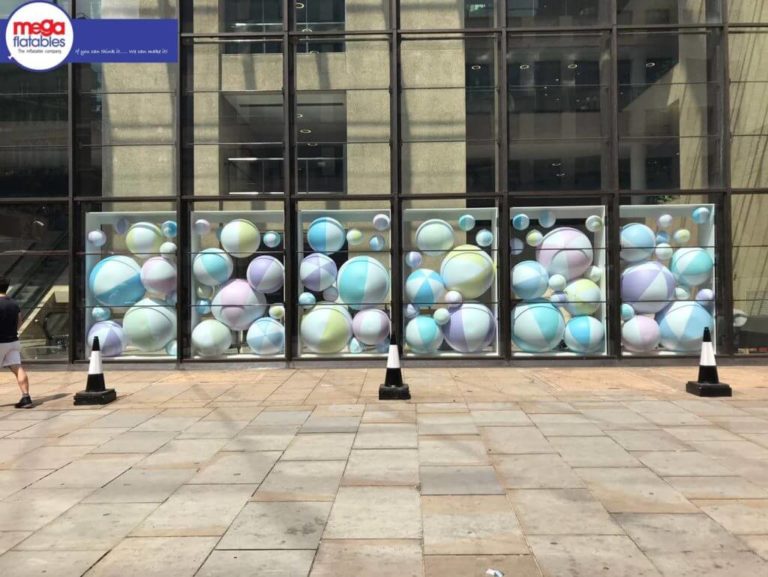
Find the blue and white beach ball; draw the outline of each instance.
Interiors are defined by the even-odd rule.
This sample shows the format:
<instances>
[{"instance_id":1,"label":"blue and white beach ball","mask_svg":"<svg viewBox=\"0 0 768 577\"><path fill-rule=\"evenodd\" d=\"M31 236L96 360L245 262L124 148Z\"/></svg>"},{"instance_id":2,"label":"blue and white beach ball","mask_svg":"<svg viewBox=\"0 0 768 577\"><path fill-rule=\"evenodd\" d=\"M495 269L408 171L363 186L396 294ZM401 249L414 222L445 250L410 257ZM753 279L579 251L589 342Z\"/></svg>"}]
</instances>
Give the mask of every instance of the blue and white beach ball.
<instances>
[{"instance_id":1,"label":"blue and white beach ball","mask_svg":"<svg viewBox=\"0 0 768 577\"><path fill-rule=\"evenodd\" d=\"M378 235L378 234L371 237L369 241L369 246L372 251L377 252L384 250L386 245L386 241L382 235Z\"/></svg>"},{"instance_id":2,"label":"blue and white beach ball","mask_svg":"<svg viewBox=\"0 0 768 577\"><path fill-rule=\"evenodd\" d=\"M232 274L234 267L231 257L223 250L216 248L210 248L202 251L194 258L193 265L193 273L196 280L200 283L207 286L214 287L224 283L228 280Z\"/></svg>"},{"instance_id":3,"label":"blue and white beach ball","mask_svg":"<svg viewBox=\"0 0 768 577\"><path fill-rule=\"evenodd\" d=\"M550 279L546 269L536 261L529 260L518 263L512 270L512 276L511 280L513 292L521 299L528 300L542 297L549 287ZM554 275L563 279L563 288L565 285L565 279L560 275Z\"/></svg>"},{"instance_id":4,"label":"blue and white beach ball","mask_svg":"<svg viewBox=\"0 0 768 577\"><path fill-rule=\"evenodd\" d=\"M282 353L284 348L285 334L284 328L282 324L274 319L265 317L256 320L249 328L246 336L246 340L251 350L256 354L262 356L276 355Z\"/></svg>"},{"instance_id":5,"label":"blue and white beach ball","mask_svg":"<svg viewBox=\"0 0 768 577\"><path fill-rule=\"evenodd\" d=\"M112 314L111 309L104 307L94 307L91 311L91 317L96 321L105 321L110 319Z\"/></svg>"},{"instance_id":6,"label":"blue and white beach ball","mask_svg":"<svg viewBox=\"0 0 768 577\"><path fill-rule=\"evenodd\" d=\"M283 287L284 279L284 269L283 265L279 260L272 256L263 255L257 257L251 261L248 267L246 275L248 282L254 291L266 294L277 292Z\"/></svg>"},{"instance_id":7,"label":"blue and white beach ball","mask_svg":"<svg viewBox=\"0 0 768 577\"><path fill-rule=\"evenodd\" d=\"M405 290L409 301L416 304L429 306L443 301L446 290L442 277L436 272L429 269L418 269L410 274L406 281Z\"/></svg>"},{"instance_id":8,"label":"blue and white beach ball","mask_svg":"<svg viewBox=\"0 0 768 577\"><path fill-rule=\"evenodd\" d=\"M101 305L121 307L130 306L136 303L144 296L145 288L141 281L141 267L130 257L120 255L108 257L100 261L94 266L89 275L89 287L92 295Z\"/></svg>"},{"instance_id":9,"label":"blue and white beach ball","mask_svg":"<svg viewBox=\"0 0 768 577\"><path fill-rule=\"evenodd\" d=\"M564 291L567 297L566 307L569 313L574 316L586 315L590 315L599 309L602 303L602 296L600 288L597 284L587 279L578 279L567 285Z\"/></svg>"},{"instance_id":10,"label":"blue and white beach ball","mask_svg":"<svg viewBox=\"0 0 768 577\"><path fill-rule=\"evenodd\" d=\"M481 247L489 247L493 244L494 240L494 235L490 230L486 229L482 229L476 233L475 240L476 244Z\"/></svg>"},{"instance_id":11,"label":"blue and white beach ball","mask_svg":"<svg viewBox=\"0 0 768 577\"><path fill-rule=\"evenodd\" d=\"M695 247L697 248L681 248L674 252L670 266L671 271L678 283L686 287L691 287L698 286L705 283L710 280L714 266L714 262L712 257L706 249Z\"/></svg>"},{"instance_id":12,"label":"blue and white beach ball","mask_svg":"<svg viewBox=\"0 0 768 577\"><path fill-rule=\"evenodd\" d=\"M303 259L300 266L300 278L303 285L311 291L320 292L333 285L336 281L337 272L337 267L334 261L329 257L324 254L318 253L312 253Z\"/></svg>"},{"instance_id":13,"label":"blue and white beach ball","mask_svg":"<svg viewBox=\"0 0 768 577\"><path fill-rule=\"evenodd\" d=\"M460 216L458 220L458 224L460 229L465 232L471 231L475 227L476 221L475 217L470 214L465 214Z\"/></svg>"},{"instance_id":14,"label":"blue and white beach ball","mask_svg":"<svg viewBox=\"0 0 768 577\"><path fill-rule=\"evenodd\" d=\"M211 226L210 222L206 219L199 219L195 221L193 226L194 230L197 235L202 236L209 234L211 231Z\"/></svg>"},{"instance_id":15,"label":"blue and white beach ball","mask_svg":"<svg viewBox=\"0 0 768 577\"><path fill-rule=\"evenodd\" d=\"M201 322L192 331L191 339L193 350L198 356L209 358L217 357L221 356L229 350L232 345L232 331L225 325L217 320L209 319Z\"/></svg>"},{"instance_id":16,"label":"blue and white beach ball","mask_svg":"<svg viewBox=\"0 0 768 577\"><path fill-rule=\"evenodd\" d=\"M584 354L590 354L598 352L603 349L605 333L605 328L602 322L591 316L575 316L567 324L565 328L564 339L566 346L573 352Z\"/></svg>"},{"instance_id":17,"label":"blue and white beach ball","mask_svg":"<svg viewBox=\"0 0 768 577\"><path fill-rule=\"evenodd\" d=\"M211 305L211 309L213 316L233 330L240 331L247 330L256 319L262 317L266 311L266 299L263 294L255 292L245 280L235 279L222 286L213 299Z\"/></svg>"},{"instance_id":18,"label":"blue and white beach ball","mask_svg":"<svg viewBox=\"0 0 768 577\"><path fill-rule=\"evenodd\" d=\"M421 253L415 251L411 251L406 254L405 260L407 265L411 268L417 268L421 266L423 259Z\"/></svg>"},{"instance_id":19,"label":"blue and white beach ball","mask_svg":"<svg viewBox=\"0 0 768 577\"><path fill-rule=\"evenodd\" d=\"M521 213L513 216L512 221L513 228L519 231L524 231L529 227L530 223L530 218L525 214Z\"/></svg>"},{"instance_id":20,"label":"blue and white beach ball","mask_svg":"<svg viewBox=\"0 0 768 577\"><path fill-rule=\"evenodd\" d=\"M105 245L107 241L107 235L101 230L93 230L88 233L87 238L89 242L93 245L97 247L101 247Z\"/></svg>"},{"instance_id":21,"label":"blue and white beach ball","mask_svg":"<svg viewBox=\"0 0 768 577\"><path fill-rule=\"evenodd\" d=\"M268 231L263 234L262 240L265 246L269 248L277 248L280 244L282 240L281 233L274 231Z\"/></svg>"},{"instance_id":22,"label":"blue and white beach ball","mask_svg":"<svg viewBox=\"0 0 768 577\"><path fill-rule=\"evenodd\" d=\"M145 258L158 253L161 245L164 241L164 236L161 230L157 225L147 222L139 222L130 227L126 235L126 246L130 252L141 258Z\"/></svg>"},{"instance_id":23,"label":"blue and white beach ball","mask_svg":"<svg viewBox=\"0 0 768 577\"><path fill-rule=\"evenodd\" d=\"M199 315L204 316L211 313L211 301L208 299L199 299L195 305L196 311Z\"/></svg>"},{"instance_id":24,"label":"blue and white beach ball","mask_svg":"<svg viewBox=\"0 0 768 577\"><path fill-rule=\"evenodd\" d=\"M662 230L665 230L671 227L675 219L669 214L663 214L658 217L657 222L657 227Z\"/></svg>"},{"instance_id":25,"label":"blue and white beach ball","mask_svg":"<svg viewBox=\"0 0 768 577\"><path fill-rule=\"evenodd\" d=\"M465 299L472 299L482 296L492 285L495 278L495 263L489 255L478 247L473 245L462 245L457 247L444 257L441 265L440 274L447 289L460 292Z\"/></svg>"},{"instance_id":26,"label":"blue and white beach ball","mask_svg":"<svg viewBox=\"0 0 768 577\"><path fill-rule=\"evenodd\" d=\"M127 311L123 319L123 329L128 340L132 345L143 351L152 352L162 350L170 341L176 337L177 323L176 313L173 309L165 305L163 301L151 298L144 298Z\"/></svg>"},{"instance_id":27,"label":"blue and white beach ball","mask_svg":"<svg viewBox=\"0 0 768 577\"><path fill-rule=\"evenodd\" d=\"M102 321L94 324L88 332L87 338L88 346L92 348L94 337L98 337L102 356L107 357L116 357L121 355L124 351L126 344L126 338L123 329L119 323L112 321Z\"/></svg>"},{"instance_id":28,"label":"blue and white beach ball","mask_svg":"<svg viewBox=\"0 0 768 577\"><path fill-rule=\"evenodd\" d=\"M624 348L628 351L638 353L645 353L653 351L659 345L660 335L660 327L654 319L644 316L639 315L633 317L625 322L622 327L622 341Z\"/></svg>"},{"instance_id":29,"label":"blue and white beach ball","mask_svg":"<svg viewBox=\"0 0 768 577\"><path fill-rule=\"evenodd\" d=\"M656 238L657 246L661 244L667 244L670 242L671 238L670 234L668 232L664 231L658 231L656 234Z\"/></svg>"},{"instance_id":30,"label":"blue and white beach ball","mask_svg":"<svg viewBox=\"0 0 768 577\"><path fill-rule=\"evenodd\" d=\"M171 261L162 257L151 257L142 265L141 272L141 280L147 290L163 295L167 295L175 291L177 287L177 266Z\"/></svg>"},{"instance_id":31,"label":"blue and white beach ball","mask_svg":"<svg viewBox=\"0 0 768 577\"><path fill-rule=\"evenodd\" d=\"M426 316L422 315L416 317L409 321L406 327L405 336L406 344L412 352L420 354L433 354L439 349L443 342L444 338L439 326L431 316Z\"/></svg>"},{"instance_id":32,"label":"blue and white beach ball","mask_svg":"<svg viewBox=\"0 0 768 577\"><path fill-rule=\"evenodd\" d=\"M250 256L258 250L261 243L261 235L257 226L250 221L243 219L235 219L224 226L220 234L220 241L223 248L226 252L235 257L241 258L245 258Z\"/></svg>"},{"instance_id":33,"label":"blue and white beach ball","mask_svg":"<svg viewBox=\"0 0 768 577\"><path fill-rule=\"evenodd\" d=\"M661 344L668 350L678 352L695 352L700 350L704 328L713 328L713 319L709 312L701 305L695 302L684 301L673 303L658 315L661 337Z\"/></svg>"},{"instance_id":34,"label":"blue and white beach ball","mask_svg":"<svg viewBox=\"0 0 768 577\"><path fill-rule=\"evenodd\" d=\"M362 309L386 302L389 294L390 284L390 275L386 267L380 261L368 256L359 256L351 259L343 264L338 272L337 286L339 297L343 303L354 309Z\"/></svg>"},{"instance_id":35,"label":"blue and white beach ball","mask_svg":"<svg viewBox=\"0 0 768 577\"><path fill-rule=\"evenodd\" d=\"M172 239L177 237L178 231L178 226L176 222L171 220L169 220L162 223L161 228L163 235L167 238Z\"/></svg>"},{"instance_id":36,"label":"blue and white beach ball","mask_svg":"<svg viewBox=\"0 0 768 577\"><path fill-rule=\"evenodd\" d=\"M553 211L548 210L541 213L538 219L539 223L541 227L547 229L552 227L556 222L556 217Z\"/></svg>"},{"instance_id":37,"label":"blue and white beach ball","mask_svg":"<svg viewBox=\"0 0 768 577\"><path fill-rule=\"evenodd\" d=\"M543 302L521 303L512 310L512 338L517 347L523 351L532 353L550 351L556 348L563 339L565 328L565 324L562 314L553 304Z\"/></svg>"},{"instance_id":38,"label":"blue and white beach ball","mask_svg":"<svg viewBox=\"0 0 768 577\"><path fill-rule=\"evenodd\" d=\"M659 312L674 298L675 280L668 268L656 261L650 261L628 267L621 275L621 297L624 302L632 306L635 312L642 314Z\"/></svg>"},{"instance_id":39,"label":"blue and white beach ball","mask_svg":"<svg viewBox=\"0 0 768 577\"><path fill-rule=\"evenodd\" d=\"M450 321L451 316L451 312L446 308L442 307L437 309L436 309L432 316L435 321L438 325L442 326L446 324Z\"/></svg>"},{"instance_id":40,"label":"blue and white beach ball","mask_svg":"<svg viewBox=\"0 0 768 577\"><path fill-rule=\"evenodd\" d=\"M373 217L372 222L375 229L379 231L384 231L389 230L391 223L389 215L384 213L380 213Z\"/></svg>"},{"instance_id":41,"label":"blue and white beach ball","mask_svg":"<svg viewBox=\"0 0 768 577\"><path fill-rule=\"evenodd\" d=\"M650 258L656 247L656 236L653 230L641 223L630 223L621 228L620 241L621 250L620 255L622 259L630 263L639 262Z\"/></svg>"},{"instance_id":42,"label":"blue and white beach ball","mask_svg":"<svg viewBox=\"0 0 768 577\"><path fill-rule=\"evenodd\" d=\"M346 238L345 230L341 223L335 219L330 217L321 217L316 219L309 225L307 233L307 240L311 248L320 253L331 254L340 250L344 245Z\"/></svg>"},{"instance_id":43,"label":"blue and white beach ball","mask_svg":"<svg viewBox=\"0 0 768 577\"><path fill-rule=\"evenodd\" d=\"M580 277L587 271L592 264L594 256L592 245L589 239L583 232L571 227L561 227L551 231L544 236L536 251L536 260L545 267L550 275L559 274L570 280Z\"/></svg>"},{"instance_id":44,"label":"blue and white beach ball","mask_svg":"<svg viewBox=\"0 0 768 577\"><path fill-rule=\"evenodd\" d=\"M454 244L454 231L451 225L446 221L439 219L431 219L422 223L418 228L415 235L416 245L421 251L430 256L440 256L445 252L451 249Z\"/></svg>"},{"instance_id":45,"label":"blue and white beach ball","mask_svg":"<svg viewBox=\"0 0 768 577\"><path fill-rule=\"evenodd\" d=\"M709 222L711 213L709 208L705 207L699 207L694 209L692 213L692 217L693 221L697 224L705 224Z\"/></svg>"},{"instance_id":46,"label":"blue and white beach ball","mask_svg":"<svg viewBox=\"0 0 768 577\"><path fill-rule=\"evenodd\" d=\"M351 317L344 307L336 305L328 305L320 304L302 318L300 329L301 342L311 352L321 354L332 354L341 352L347 345L352 336L352 321Z\"/></svg>"},{"instance_id":47,"label":"blue and white beach ball","mask_svg":"<svg viewBox=\"0 0 768 577\"><path fill-rule=\"evenodd\" d=\"M298 300L300 305L306 308L313 307L316 303L316 297L310 292L304 292L299 295Z\"/></svg>"},{"instance_id":48,"label":"blue and white beach ball","mask_svg":"<svg viewBox=\"0 0 768 577\"><path fill-rule=\"evenodd\" d=\"M373 346L382 342L388 338L390 333L390 321L389 317L385 311L378 309L367 309L359 312L353 317L352 327L355 338L363 344Z\"/></svg>"},{"instance_id":49,"label":"blue and white beach ball","mask_svg":"<svg viewBox=\"0 0 768 577\"><path fill-rule=\"evenodd\" d=\"M516 237L510 238L510 247L511 255L516 256L520 255L525 249L525 244L523 240Z\"/></svg>"},{"instance_id":50,"label":"blue and white beach ball","mask_svg":"<svg viewBox=\"0 0 768 577\"><path fill-rule=\"evenodd\" d=\"M621 305L620 313L622 321L627 321L633 318L636 313L634 309L631 305L625 303Z\"/></svg>"},{"instance_id":51,"label":"blue and white beach ball","mask_svg":"<svg viewBox=\"0 0 768 577\"><path fill-rule=\"evenodd\" d=\"M441 327L445 341L457 352L466 353L474 353L482 351L494 341L496 334L496 320L492 312L485 306L479 303L466 303L451 312L449 322Z\"/></svg>"}]
</instances>

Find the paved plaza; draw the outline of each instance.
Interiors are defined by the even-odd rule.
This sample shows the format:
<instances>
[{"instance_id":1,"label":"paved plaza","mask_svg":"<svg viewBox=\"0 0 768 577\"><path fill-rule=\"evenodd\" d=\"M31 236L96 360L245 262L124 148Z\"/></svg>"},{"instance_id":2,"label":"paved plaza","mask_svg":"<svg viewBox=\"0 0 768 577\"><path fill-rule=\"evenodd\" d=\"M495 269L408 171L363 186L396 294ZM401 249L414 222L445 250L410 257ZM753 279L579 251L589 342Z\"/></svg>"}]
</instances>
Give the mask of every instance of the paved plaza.
<instances>
[{"instance_id":1,"label":"paved plaza","mask_svg":"<svg viewBox=\"0 0 768 577\"><path fill-rule=\"evenodd\" d=\"M255 370L244 368L223 370L112 370L107 373L108 385L118 389L119 401L103 408L73 408L72 395L84 387L84 371L32 371L32 394L39 407L25 412L11 408L19 396L9 374L0 375L0 576L5 577L242 577L480 577L493 567L509 577L755 577L768 575L768 371L766 367L720 367L721 378L734 387L733 399L704 400L684 394L684 383L696 374L696 368L545 368L409 369L404 372L413 394L413 401L380 403L377 394L384 370L355 369Z\"/></svg>"}]
</instances>

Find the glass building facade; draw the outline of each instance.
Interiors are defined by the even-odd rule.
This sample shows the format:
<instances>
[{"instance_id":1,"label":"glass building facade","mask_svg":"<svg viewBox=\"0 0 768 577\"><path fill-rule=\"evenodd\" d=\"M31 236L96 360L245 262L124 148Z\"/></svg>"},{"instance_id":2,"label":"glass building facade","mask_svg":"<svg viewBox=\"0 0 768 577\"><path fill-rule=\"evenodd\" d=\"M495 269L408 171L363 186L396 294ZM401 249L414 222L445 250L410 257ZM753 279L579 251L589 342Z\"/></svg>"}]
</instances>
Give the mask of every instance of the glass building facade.
<instances>
[{"instance_id":1,"label":"glass building facade","mask_svg":"<svg viewBox=\"0 0 768 577\"><path fill-rule=\"evenodd\" d=\"M618 359L697 356L704 327L712 328L719 356L768 355L768 55L768 2L755 0L150 0L73 0L59 3L75 18L178 18L180 58L177 64L77 64L38 74L0 63L0 275L11 277L11 295L22 303L24 359L64 363L85 361L95 335L109 359L165 362L359 360L380 363L394 335L406 358L517 362L524 359ZM7 17L19 2L0 0L0 18Z\"/></svg>"}]
</instances>

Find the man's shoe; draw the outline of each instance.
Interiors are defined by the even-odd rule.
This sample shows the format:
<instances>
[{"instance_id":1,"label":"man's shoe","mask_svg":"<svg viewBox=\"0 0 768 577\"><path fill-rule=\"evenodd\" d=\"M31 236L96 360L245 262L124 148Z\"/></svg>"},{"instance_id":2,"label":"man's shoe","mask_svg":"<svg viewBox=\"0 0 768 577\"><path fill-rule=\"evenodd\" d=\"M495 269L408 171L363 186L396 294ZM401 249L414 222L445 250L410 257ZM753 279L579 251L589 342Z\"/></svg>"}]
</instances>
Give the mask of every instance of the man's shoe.
<instances>
[{"instance_id":1,"label":"man's shoe","mask_svg":"<svg viewBox=\"0 0 768 577\"><path fill-rule=\"evenodd\" d=\"M21 400L13 406L18 409L28 409L33 407L32 401L29 395L26 395L21 398Z\"/></svg>"}]
</instances>

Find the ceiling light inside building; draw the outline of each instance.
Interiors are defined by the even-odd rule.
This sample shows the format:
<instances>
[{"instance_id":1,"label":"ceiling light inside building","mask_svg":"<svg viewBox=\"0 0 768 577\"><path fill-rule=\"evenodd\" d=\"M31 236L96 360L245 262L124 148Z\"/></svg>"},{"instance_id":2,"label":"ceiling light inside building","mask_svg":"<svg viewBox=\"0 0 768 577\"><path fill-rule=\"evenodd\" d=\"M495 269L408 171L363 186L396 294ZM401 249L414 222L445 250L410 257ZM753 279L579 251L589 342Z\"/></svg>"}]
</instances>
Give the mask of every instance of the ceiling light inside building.
<instances>
[{"instance_id":1,"label":"ceiling light inside building","mask_svg":"<svg viewBox=\"0 0 768 577\"><path fill-rule=\"evenodd\" d=\"M476 64L471 67L472 70L480 70L481 68L481 66Z\"/></svg>"},{"instance_id":2,"label":"ceiling light inside building","mask_svg":"<svg viewBox=\"0 0 768 577\"><path fill-rule=\"evenodd\" d=\"M654 62L647 62L645 66L647 67L645 68L652 68L656 66L656 63Z\"/></svg>"},{"instance_id":3,"label":"ceiling light inside building","mask_svg":"<svg viewBox=\"0 0 768 577\"><path fill-rule=\"evenodd\" d=\"M530 65L528 64L522 64L519 66L520 70L528 70L530 67Z\"/></svg>"},{"instance_id":4,"label":"ceiling light inside building","mask_svg":"<svg viewBox=\"0 0 768 577\"><path fill-rule=\"evenodd\" d=\"M578 64L574 63L570 63L572 64L568 64L567 68L571 70L574 70L578 68Z\"/></svg>"},{"instance_id":5,"label":"ceiling light inside building","mask_svg":"<svg viewBox=\"0 0 768 577\"><path fill-rule=\"evenodd\" d=\"M302 134L311 134L312 132L312 130L310 129L304 128L299 130L299 132Z\"/></svg>"},{"instance_id":6,"label":"ceiling light inside building","mask_svg":"<svg viewBox=\"0 0 768 577\"><path fill-rule=\"evenodd\" d=\"M302 29L301 32L312 32L312 29L307 27L307 28Z\"/></svg>"},{"instance_id":7,"label":"ceiling light inside building","mask_svg":"<svg viewBox=\"0 0 768 577\"><path fill-rule=\"evenodd\" d=\"M305 5L302 3L301 2L297 2L295 5L296 9L300 10L303 9L304 9Z\"/></svg>"}]
</instances>

